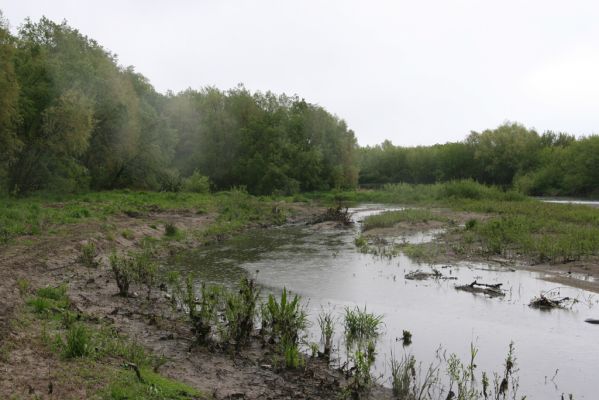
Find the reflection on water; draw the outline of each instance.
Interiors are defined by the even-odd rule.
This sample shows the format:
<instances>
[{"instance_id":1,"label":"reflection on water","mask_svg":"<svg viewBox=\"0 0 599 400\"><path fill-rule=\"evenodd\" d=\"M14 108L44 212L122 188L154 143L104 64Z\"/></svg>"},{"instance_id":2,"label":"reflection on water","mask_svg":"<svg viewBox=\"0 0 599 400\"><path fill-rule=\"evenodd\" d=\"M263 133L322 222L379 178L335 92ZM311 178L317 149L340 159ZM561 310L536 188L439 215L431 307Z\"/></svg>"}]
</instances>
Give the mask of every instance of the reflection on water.
<instances>
[{"instance_id":1,"label":"reflection on water","mask_svg":"<svg viewBox=\"0 0 599 400\"><path fill-rule=\"evenodd\" d=\"M331 305L341 314L345 306L366 305L369 311L384 315L385 331L379 343L377 371L387 375L390 350L400 355L404 350L396 340L405 328L413 333L413 343L406 350L425 363L432 362L437 348L441 345L448 352L454 352L464 359L469 358L471 341L479 348L478 371L500 371L510 341L514 341L520 372L521 393L533 399L557 399L561 393L573 393L576 399L596 399L597 390L593 381L599 367L599 327L584 323L585 318L598 317L599 307L593 293L566 287L559 289L562 296L574 297L581 300L571 311L555 310L548 312L530 309L527 305L531 298L557 285L539 279L539 274L523 271L515 272L485 264L467 263L434 266L446 276L458 277L458 281L412 281L404 279L404 274L417 269L427 270L428 266L418 265L403 255L389 260L359 253L352 242L360 229L357 223L354 228L317 230L307 226L290 226L252 231L219 245L208 246L180 256L172 264L194 271L200 280L227 285L235 284L242 275L259 271L257 279L267 292L279 292L284 286L304 297L314 322L321 306ZM506 297L492 299L454 290L454 284L471 283L474 279L487 283L502 283L507 292ZM354 219L359 221L374 210L381 211L380 206L366 206L354 210ZM318 327L315 322L311 328L312 340L319 341ZM431 240L431 235L419 235L409 241Z\"/></svg>"}]
</instances>

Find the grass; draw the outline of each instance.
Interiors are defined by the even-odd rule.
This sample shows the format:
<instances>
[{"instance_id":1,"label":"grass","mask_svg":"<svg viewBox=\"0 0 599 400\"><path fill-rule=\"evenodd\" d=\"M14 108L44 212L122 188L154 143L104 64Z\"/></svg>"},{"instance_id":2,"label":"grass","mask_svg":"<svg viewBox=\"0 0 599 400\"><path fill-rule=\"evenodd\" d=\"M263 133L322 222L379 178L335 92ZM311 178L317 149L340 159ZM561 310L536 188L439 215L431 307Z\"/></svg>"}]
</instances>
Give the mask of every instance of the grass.
<instances>
[{"instance_id":1,"label":"grass","mask_svg":"<svg viewBox=\"0 0 599 400\"><path fill-rule=\"evenodd\" d=\"M178 193L119 190L67 195L47 193L38 193L24 198L0 197L0 244L12 242L17 237L61 234L61 227L66 225L95 222L103 224L112 216L120 214L125 215L144 215L158 211L199 210L203 213L219 213L217 224L222 232L230 232L240 228L251 222L280 223L286 219L284 210L272 207L273 197L255 197L240 189L212 194L182 192ZM133 238L133 232L125 230L119 233L126 238Z\"/></svg>"},{"instance_id":2,"label":"grass","mask_svg":"<svg viewBox=\"0 0 599 400\"><path fill-rule=\"evenodd\" d=\"M7 338L6 346L22 346L23 337L28 339L26 343L51 361L56 384L63 380L72 383L77 383L87 398L112 400L125 399L182 400L208 398L201 392L178 381L162 376L154 370L165 362L164 358L155 356L138 343L117 333L114 327L104 322L95 322L83 314L70 311L65 307L69 304L66 285L55 287L43 287L36 290L28 303L30 307L24 309L13 329L24 330L13 338L20 341L11 345L12 336ZM134 363L139 369L141 381L132 369L122 367ZM46 318L50 310L53 314L53 318ZM10 358L10 351L4 356Z\"/></svg>"},{"instance_id":3,"label":"grass","mask_svg":"<svg viewBox=\"0 0 599 400\"><path fill-rule=\"evenodd\" d=\"M122 368L113 373L110 384L106 389L102 390L101 398L105 400L140 400L144 399L153 400L188 400L202 398L207 398L199 391L185 384L162 376L152 371L152 370L146 367L140 369L141 382L131 369Z\"/></svg>"},{"instance_id":4,"label":"grass","mask_svg":"<svg viewBox=\"0 0 599 400\"><path fill-rule=\"evenodd\" d=\"M368 313L365 306L363 310L356 306L357 307L351 308L349 307L345 308L344 322L346 342L351 343L363 343L369 341L374 340L379 336L383 318L383 316L370 313Z\"/></svg>"}]
</instances>

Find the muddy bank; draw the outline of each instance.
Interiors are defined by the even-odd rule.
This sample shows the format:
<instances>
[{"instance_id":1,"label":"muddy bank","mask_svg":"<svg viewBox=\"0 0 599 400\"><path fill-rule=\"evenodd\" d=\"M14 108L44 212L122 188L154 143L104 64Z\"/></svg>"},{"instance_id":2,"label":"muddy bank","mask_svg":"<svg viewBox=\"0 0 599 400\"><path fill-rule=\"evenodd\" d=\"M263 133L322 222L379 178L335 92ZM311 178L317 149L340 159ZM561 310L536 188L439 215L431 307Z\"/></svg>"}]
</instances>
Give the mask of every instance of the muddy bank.
<instances>
[{"instance_id":1,"label":"muddy bank","mask_svg":"<svg viewBox=\"0 0 599 400\"><path fill-rule=\"evenodd\" d=\"M547 281L570 286L594 292L599 294L599 259L592 257L582 260L557 263L540 263L531 257L512 251L502 255L486 254L480 244L465 238L466 224L474 220L479 222L488 220L494 216L489 214L453 211L448 209L434 209L429 211L447 221L432 220L413 223L407 222L400 222L392 227L378 228L366 230L361 234L372 244L378 245L382 243L388 246L390 255L396 254L400 251L419 262L435 264L451 264L465 261L474 262L483 262L509 269L521 269L541 273L543 279ZM408 242L411 236L430 233L431 240L411 246Z\"/></svg>"},{"instance_id":2,"label":"muddy bank","mask_svg":"<svg viewBox=\"0 0 599 400\"><path fill-rule=\"evenodd\" d=\"M166 293L156 288L148 301L142 288L132 287L135 297L125 298L114 295L119 292L106 260L112 252L138 248L148 238L159 240L164 237L164 221L186 232L202 232L214 221L215 215L181 211L149 213L145 215L120 215L103 222L64 227L59 235L28 238L0 248L0 263L3 278L0 283L0 345L2 352L0 359L0 398L9 398L14 395L26 398L90 398L95 388L78 380L81 374L68 374L80 361L65 361L40 343L44 333L40 324L23 317L26 294L19 290L19 282L27 282L29 294L36 288L53 285L67 284L71 307L93 324L110 326L165 360L157 372L195 387L211 398L220 399L328 399L337 397L345 383L343 374L329 367L324 360L307 359L305 368L291 371L273 365L271 351L254 339L247 350L236 356L196 345L185 316L173 310ZM160 246L163 257L213 241L222 241L227 237L203 237L199 235L187 235L184 239L167 242ZM323 210L294 204L289 206L289 223L301 223L312 220ZM87 268L79 260L83 244L93 241L98 251L99 268ZM111 360L84 366L93 377L95 371ZM376 387L373 398L389 398L389 391ZM110 224L110 233L105 229Z\"/></svg>"}]
</instances>

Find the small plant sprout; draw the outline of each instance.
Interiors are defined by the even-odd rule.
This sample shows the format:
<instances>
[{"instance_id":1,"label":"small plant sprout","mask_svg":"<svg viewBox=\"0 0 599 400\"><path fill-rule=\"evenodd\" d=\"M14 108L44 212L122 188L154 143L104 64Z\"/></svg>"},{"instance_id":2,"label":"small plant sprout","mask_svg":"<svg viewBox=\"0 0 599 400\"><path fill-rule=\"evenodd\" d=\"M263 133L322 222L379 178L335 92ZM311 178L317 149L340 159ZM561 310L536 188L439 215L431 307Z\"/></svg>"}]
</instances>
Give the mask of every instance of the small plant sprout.
<instances>
[{"instance_id":1,"label":"small plant sprout","mask_svg":"<svg viewBox=\"0 0 599 400\"><path fill-rule=\"evenodd\" d=\"M165 236L169 237L173 237L177 235L178 231L178 229L174 223L169 222L165 224Z\"/></svg>"},{"instance_id":2,"label":"small plant sprout","mask_svg":"<svg viewBox=\"0 0 599 400\"><path fill-rule=\"evenodd\" d=\"M337 318L333 314L332 310L328 310L322 309L318 317L318 323L321 333L321 341L324 347L323 352L323 356L326 358L330 358L331 354L334 332L335 330L335 325Z\"/></svg>"}]
</instances>

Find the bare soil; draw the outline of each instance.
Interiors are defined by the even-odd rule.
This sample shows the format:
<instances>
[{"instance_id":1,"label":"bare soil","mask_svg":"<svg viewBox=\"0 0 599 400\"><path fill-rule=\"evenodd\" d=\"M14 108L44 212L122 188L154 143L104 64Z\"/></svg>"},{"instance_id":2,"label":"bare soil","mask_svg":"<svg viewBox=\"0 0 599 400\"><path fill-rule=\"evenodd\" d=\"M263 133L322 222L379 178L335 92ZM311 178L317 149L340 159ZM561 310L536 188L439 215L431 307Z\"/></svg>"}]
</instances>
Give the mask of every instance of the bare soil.
<instances>
[{"instance_id":1,"label":"bare soil","mask_svg":"<svg viewBox=\"0 0 599 400\"><path fill-rule=\"evenodd\" d=\"M155 289L149 302L142 288L134 288L138 295L130 299L115 295L118 291L106 259L113 250L122 251L139 246L143 237L161 238L164 234L163 225L156 221L168 221L185 230L202 230L214 220L214 215L200 215L183 211L178 212L159 212L141 216L130 217L122 215L111 218L109 223L114 225L110 235L105 232L105 225L98 222L68 226L61 235L23 238L15 243L0 248L0 360L0 398L73 399L85 399L90 397L95 368L103 368L101 361L93 365L85 382L80 381L82 373L71 373L78 368L79 361L66 362L40 344L41 327L23 317L24 297L18 289L18 280L26 280L33 289L49 285L68 284L68 295L74 308L86 315L89 320L111 324L121 333L158 355L164 355L168 361L158 371L163 375L182 381L216 399L335 399L346 381L342 373L329 367L327 362L317 359L307 359L306 367L293 371L281 369L273 365L270 350L255 339L249 348L235 357L222 351L196 345L188 323L181 313L173 311L165 292ZM96 268L85 267L78 261L82 244L93 240L99 251L100 266ZM322 210L294 205L293 222L307 221ZM164 251L177 252L183 247L199 246L200 242L192 238L183 243L174 243ZM375 386L370 398L391 398L389 390ZM119 233L126 229L134 234L127 239Z\"/></svg>"}]
</instances>

